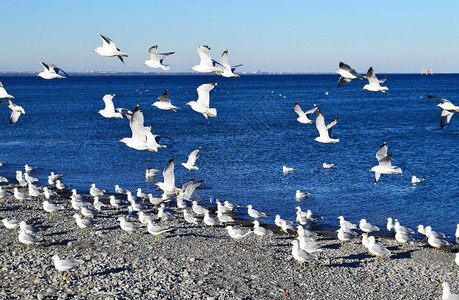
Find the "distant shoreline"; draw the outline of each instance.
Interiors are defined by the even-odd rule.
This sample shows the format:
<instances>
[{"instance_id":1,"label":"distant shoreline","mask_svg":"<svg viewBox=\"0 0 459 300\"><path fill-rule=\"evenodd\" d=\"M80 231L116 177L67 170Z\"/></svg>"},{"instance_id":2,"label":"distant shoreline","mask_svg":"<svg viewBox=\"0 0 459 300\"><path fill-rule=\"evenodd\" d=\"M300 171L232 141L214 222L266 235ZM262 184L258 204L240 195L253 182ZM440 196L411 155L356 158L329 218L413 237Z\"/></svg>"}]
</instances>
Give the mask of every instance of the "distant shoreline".
<instances>
[{"instance_id":1,"label":"distant shoreline","mask_svg":"<svg viewBox=\"0 0 459 300\"><path fill-rule=\"evenodd\" d=\"M83 72L66 72L71 76L69 77L76 76L213 76L213 74L203 74L191 72L170 72L166 73L158 72L133 72L89 71ZM254 76L277 75L336 75L335 73L321 72L243 72L238 74L241 76ZM20 77L37 76L39 72L25 71L21 72L0 72L0 77ZM383 73L385 72L379 74L404 75L417 75L421 76L421 73ZM435 75L454 75L459 73L435 73ZM433 75L424 75L427 76L435 76Z\"/></svg>"}]
</instances>

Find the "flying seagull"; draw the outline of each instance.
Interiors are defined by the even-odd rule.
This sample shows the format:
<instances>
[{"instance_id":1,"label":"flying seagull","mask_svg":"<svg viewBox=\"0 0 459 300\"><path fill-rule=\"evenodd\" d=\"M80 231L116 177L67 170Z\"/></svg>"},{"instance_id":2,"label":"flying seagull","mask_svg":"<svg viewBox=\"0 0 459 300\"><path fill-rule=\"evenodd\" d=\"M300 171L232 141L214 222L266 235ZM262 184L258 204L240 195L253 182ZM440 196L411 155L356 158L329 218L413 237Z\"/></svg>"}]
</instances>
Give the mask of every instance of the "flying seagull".
<instances>
[{"instance_id":1,"label":"flying seagull","mask_svg":"<svg viewBox=\"0 0 459 300\"><path fill-rule=\"evenodd\" d=\"M165 110L172 110L175 112L179 108L171 104L171 101L168 96L167 90L165 90L165 92L160 96L158 98L159 101L154 102L152 105L160 109Z\"/></svg>"},{"instance_id":2,"label":"flying seagull","mask_svg":"<svg viewBox=\"0 0 459 300\"><path fill-rule=\"evenodd\" d=\"M229 63L228 56L228 50L226 49L222 54L220 59L220 63L217 63L217 62L213 60L215 66L216 64L220 66L219 70L217 74L218 74L224 77L238 77L240 76L233 73L237 67L239 67L243 65L241 64L233 66L232 67Z\"/></svg>"},{"instance_id":3,"label":"flying seagull","mask_svg":"<svg viewBox=\"0 0 459 300\"><path fill-rule=\"evenodd\" d=\"M200 58L200 64L192 67L190 69L201 73L205 73L218 72L219 70L215 67L215 63L211 58L209 52L211 48L206 45L202 45L198 47L197 51Z\"/></svg>"},{"instance_id":4,"label":"flying seagull","mask_svg":"<svg viewBox=\"0 0 459 300\"><path fill-rule=\"evenodd\" d=\"M357 78L362 79L362 76L356 72L356 70L352 68L348 65L340 61L339 66L339 70L334 72L342 76L339 79L337 87L340 87L349 82L352 80Z\"/></svg>"},{"instance_id":5,"label":"flying seagull","mask_svg":"<svg viewBox=\"0 0 459 300\"><path fill-rule=\"evenodd\" d=\"M13 101L9 100L9 104L8 108L12 111L10 117L9 123L11 124L16 123L21 114L25 114L25 110L20 106L13 103L11 102Z\"/></svg>"},{"instance_id":6,"label":"flying seagull","mask_svg":"<svg viewBox=\"0 0 459 300\"><path fill-rule=\"evenodd\" d=\"M162 175L163 173L163 182L157 182L155 185L165 193L169 195L175 195L178 190L175 186L174 164L174 157L172 157L167 164L163 170Z\"/></svg>"},{"instance_id":7,"label":"flying seagull","mask_svg":"<svg viewBox=\"0 0 459 300\"><path fill-rule=\"evenodd\" d=\"M384 93L389 89L385 86L381 86L380 83L380 82L376 76L374 71L372 67L371 66L367 72L366 77L367 78L369 83L364 86L363 89L365 89L369 91L376 91L374 92L380 91Z\"/></svg>"},{"instance_id":8,"label":"flying seagull","mask_svg":"<svg viewBox=\"0 0 459 300\"><path fill-rule=\"evenodd\" d=\"M127 57L128 55L120 51L120 49L116 47L115 43L109 38L101 34L97 35L102 39L103 43L103 45L94 49L93 52L95 52L102 56L109 57L117 56L120 60L124 63L123 57Z\"/></svg>"},{"instance_id":9,"label":"flying seagull","mask_svg":"<svg viewBox=\"0 0 459 300\"><path fill-rule=\"evenodd\" d=\"M454 112L459 112L459 106L454 105L453 103L446 99L445 99L430 95L426 96L430 99L435 99L440 101L442 102L437 105L438 106L443 109L443 110L441 114L441 124L440 122L441 128L442 128L447 125L450 121L452 116L453 116Z\"/></svg>"},{"instance_id":10,"label":"flying seagull","mask_svg":"<svg viewBox=\"0 0 459 300\"><path fill-rule=\"evenodd\" d=\"M387 155L387 144L385 141L384 143L377 152L376 155L377 160L378 159L379 163L378 165L371 168L369 172L375 172L375 185L378 182L381 174L395 174L402 175L402 171L401 169L391 165L391 160L392 154Z\"/></svg>"},{"instance_id":11,"label":"flying seagull","mask_svg":"<svg viewBox=\"0 0 459 300\"><path fill-rule=\"evenodd\" d=\"M40 61L40 62L44 68L44 71L41 72L37 75L45 79L56 79L54 78L62 79L68 77L69 77L69 75L61 69L55 65L51 64L47 64L43 62ZM65 77L63 76L64 74L65 76Z\"/></svg>"},{"instance_id":12,"label":"flying seagull","mask_svg":"<svg viewBox=\"0 0 459 300\"><path fill-rule=\"evenodd\" d=\"M15 98L11 95L9 95L3 86L2 82L0 82L0 99L3 98L11 98L9 99Z\"/></svg>"},{"instance_id":13,"label":"flying seagull","mask_svg":"<svg viewBox=\"0 0 459 300\"><path fill-rule=\"evenodd\" d=\"M299 101L295 101L294 108L294 110L298 115L297 121L303 124L313 124L313 121L308 118L317 110L319 106L318 105L311 109L305 112L302 110L298 102Z\"/></svg>"},{"instance_id":14,"label":"flying seagull","mask_svg":"<svg viewBox=\"0 0 459 300\"><path fill-rule=\"evenodd\" d=\"M331 138L332 128L337 122L338 116L336 116L326 127L323 115L320 109L317 110L316 119L316 127L319 132L319 137L316 137L314 140L321 143L336 143L340 141L339 139L335 139Z\"/></svg>"},{"instance_id":15,"label":"flying seagull","mask_svg":"<svg viewBox=\"0 0 459 300\"><path fill-rule=\"evenodd\" d=\"M115 112L115 110L114 105L112 100L115 96L115 94L106 94L105 96L104 94L103 100L105 104L105 108L103 110L99 110L98 113L102 115L103 117L108 118L123 118L122 114L118 112Z\"/></svg>"},{"instance_id":16,"label":"flying seagull","mask_svg":"<svg viewBox=\"0 0 459 300\"><path fill-rule=\"evenodd\" d=\"M130 127L132 132L132 136L130 138L126 137L118 141L125 143L129 147L138 150L143 150L156 151L149 147L147 143L147 138L144 126L144 118L139 104L137 104L130 118Z\"/></svg>"},{"instance_id":17,"label":"flying seagull","mask_svg":"<svg viewBox=\"0 0 459 300\"><path fill-rule=\"evenodd\" d=\"M150 59L145 61L144 64L149 67L154 68L160 68L164 70L169 70L171 66L167 65L164 65L163 62L164 58L175 53L176 52L157 53L158 44L153 46L148 49L149 56L150 54Z\"/></svg>"},{"instance_id":18,"label":"flying seagull","mask_svg":"<svg viewBox=\"0 0 459 300\"><path fill-rule=\"evenodd\" d=\"M200 157L199 156L198 154L201 149L201 147L198 147L189 154L187 162L182 164L188 171L189 172L192 170L196 170L200 169L195 165L196 160Z\"/></svg>"},{"instance_id":19,"label":"flying seagull","mask_svg":"<svg viewBox=\"0 0 459 300\"><path fill-rule=\"evenodd\" d=\"M193 110L202 114L207 120L209 116L214 118L217 114L217 110L214 108L209 108L209 100L210 102L209 92L218 84L216 83L206 83L208 84L204 84L200 85L197 89L198 95L198 100L196 101L191 101L187 103L186 104L186 105L190 105Z\"/></svg>"}]
</instances>

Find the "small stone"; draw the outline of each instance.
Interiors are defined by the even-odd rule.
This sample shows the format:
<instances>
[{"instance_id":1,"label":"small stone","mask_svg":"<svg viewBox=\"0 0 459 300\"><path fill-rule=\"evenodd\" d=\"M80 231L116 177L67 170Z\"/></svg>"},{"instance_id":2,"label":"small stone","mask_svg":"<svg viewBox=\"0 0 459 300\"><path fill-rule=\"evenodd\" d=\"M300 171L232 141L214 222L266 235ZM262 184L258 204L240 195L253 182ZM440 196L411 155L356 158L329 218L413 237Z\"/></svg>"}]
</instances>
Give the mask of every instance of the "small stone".
<instances>
[{"instance_id":1,"label":"small stone","mask_svg":"<svg viewBox=\"0 0 459 300\"><path fill-rule=\"evenodd\" d=\"M44 299L44 295L40 293L38 294L37 295L37 300L41 300Z\"/></svg>"}]
</instances>

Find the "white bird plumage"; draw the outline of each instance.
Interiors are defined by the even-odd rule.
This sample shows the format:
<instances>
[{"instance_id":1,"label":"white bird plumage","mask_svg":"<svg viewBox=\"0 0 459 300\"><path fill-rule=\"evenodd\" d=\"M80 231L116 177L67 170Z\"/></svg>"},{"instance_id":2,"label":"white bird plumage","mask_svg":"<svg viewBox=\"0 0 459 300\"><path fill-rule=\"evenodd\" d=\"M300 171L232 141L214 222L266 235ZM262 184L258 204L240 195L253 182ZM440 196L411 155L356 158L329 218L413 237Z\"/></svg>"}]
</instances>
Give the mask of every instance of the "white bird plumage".
<instances>
[{"instance_id":1,"label":"white bird plumage","mask_svg":"<svg viewBox=\"0 0 459 300\"><path fill-rule=\"evenodd\" d=\"M210 97L209 92L218 84L216 83L208 83L200 85L197 89L198 95L198 97L197 101L190 101L185 105L190 105L193 110L200 113L207 119L209 118L207 117L216 117L217 115L217 111L215 108L211 108L209 107L210 103Z\"/></svg>"},{"instance_id":2,"label":"white bird plumage","mask_svg":"<svg viewBox=\"0 0 459 300\"><path fill-rule=\"evenodd\" d=\"M69 77L69 75L61 69L55 65L51 64L47 64L43 62L40 61L44 69L44 70L37 75L40 77L46 79L56 79L54 78L62 79L68 77Z\"/></svg>"},{"instance_id":3,"label":"white bird plumage","mask_svg":"<svg viewBox=\"0 0 459 300\"><path fill-rule=\"evenodd\" d=\"M115 96L115 94L106 94L105 96L104 94L103 100L105 105L104 109L98 111L99 114L106 118L119 118L119 119L123 118L122 114L118 112L115 111L114 102L113 104L113 99Z\"/></svg>"},{"instance_id":4,"label":"white bird plumage","mask_svg":"<svg viewBox=\"0 0 459 300\"><path fill-rule=\"evenodd\" d=\"M106 36L102 35L103 34L98 34L98 35L101 39L103 43L102 46L95 48L93 51L104 57L111 57L116 56L124 63L123 57L127 57L128 55L127 54L120 51L112 40Z\"/></svg>"},{"instance_id":5,"label":"white bird plumage","mask_svg":"<svg viewBox=\"0 0 459 300\"><path fill-rule=\"evenodd\" d=\"M202 73L207 73L218 72L219 70L215 66L215 64L210 55L209 52L211 48L206 45L202 45L197 48L197 52L200 58L200 64L194 66L189 69Z\"/></svg>"},{"instance_id":6,"label":"white bird plumage","mask_svg":"<svg viewBox=\"0 0 459 300\"><path fill-rule=\"evenodd\" d=\"M313 124L313 121L309 119L310 117L319 107L318 105L315 105L315 107L305 112L302 110L297 100L294 105L294 110L297 114L298 116L296 120L301 123L304 124Z\"/></svg>"},{"instance_id":7,"label":"white bird plumage","mask_svg":"<svg viewBox=\"0 0 459 300\"><path fill-rule=\"evenodd\" d=\"M377 166L373 166L370 170L370 172L375 172L375 185L378 182L381 174L395 174L402 175L402 171L401 168L397 168L396 166L392 166L391 163L392 154L387 155L387 144L385 141L384 143L376 153L376 159L377 157L379 163Z\"/></svg>"},{"instance_id":8,"label":"white bird plumage","mask_svg":"<svg viewBox=\"0 0 459 300\"><path fill-rule=\"evenodd\" d=\"M158 45L153 45L155 46L150 47L148 51L149 56L150 54L150 59L145 61L144 64L149 67L154 68L160 68L163 70L169 70L171 66L163 64L163 62L164 58L175 53L176 52L172 52L158 53L157 52Z\"/></svg>"},{"instance_id":9,"label":"white bird plumage","mask_svg":"<svg viewBox=\"0 0 459 300\"><path fill-rule=\"evenodd\" d=\"M384 93L389 89L385 86L381 86L380 83L380 82L376 76L374 71L372 67L370 67L367 72L366 75L366 77L369 83L364 86L363 89L365 89L369 91L376 91L374 92L380 91Z\"/></svg>"},{"instance_id":10,"label":"white bird plumage","mask_svg":"<svg viewBox=\"0 0 459 300\"><path fill-rule=\"evenodd\" d=\"M328 125L325 125L325 122L324 117L320 109L317 109L316 118L316 127L319 133L319 137L316 137L314 140L321 143L336 143L340 141L339 139L335 139L331 138L332 128L337 123L338 117L337 115Z\"/></svg>"}]
</instances>

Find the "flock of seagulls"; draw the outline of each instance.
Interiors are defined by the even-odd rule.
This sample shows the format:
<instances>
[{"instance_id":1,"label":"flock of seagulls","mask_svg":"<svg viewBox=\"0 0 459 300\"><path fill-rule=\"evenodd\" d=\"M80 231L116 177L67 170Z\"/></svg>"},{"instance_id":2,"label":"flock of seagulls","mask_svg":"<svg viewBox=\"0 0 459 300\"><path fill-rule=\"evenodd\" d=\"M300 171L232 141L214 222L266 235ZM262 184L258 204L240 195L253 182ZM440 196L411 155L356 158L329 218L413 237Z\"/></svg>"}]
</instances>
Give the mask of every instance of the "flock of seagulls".
<instances>
[{"instance_id":1,"label":"flock of seagulls","mask_svg":"<svg viewBox=\"0 0 459 300\"><path fill-rule=\"evenodd\" d=\"M123 215L118 217L120 229L131 235L145 224L148 232L158 240L162 234L175 230L171 227L159 225L157 221L166 222L183 214L183 221L197 226L202 217L202 225L209 227L224 226L229 236L238 241L253 233L261 239L274 233L261 225L258 219L267 217L267 214L253 208L251 204L247 205L247 213L253 220L253 228L239 228L228 224L236 222L230 214L240 207L225 200L224 204L217 200L216 217L212 216L209 208L200 205L193 198L193 193L202 181L189 180L180 187L176 186L174 171L174 158L172 157L162 171L163 181L155 183L163 193L159 199L138 189L136 196L115 184L115 192L125 196L121 199L98 188L92 183L89 193L93 199L92 203L83 198L76 190L72 190L71 205L77 212L73 216L78 227L87 230L98 225L95 218L107 208L108 204L117 211L128 206L127 213L130 218L138 218L138 223ZM103 97L105 107L97 112L104 118L128 118L132 135L118 140L134 150L146 150L155 152L166 146L159 144L161 137L151 133L151 127L144 124L144 117L139 104L131 111L124 108L115 108L113 101L115 94L108 94ZM298 236L292 243L291 253L294 259L304 266L306 262L318 260L314 253L324 251L325 245L316 239L318 235L307 227L324 219L309 211L303 212L298 205L296 215L296 223L276 216L275 223L284 233L296 232ZM18 170L16 178L20 186L24 187L24 191L20 191L18 187L13 188L13 195L20 203L43 197L42 208L52 218L55 213L68 209L65 205L51 202L61 196L51 188L62 191L68 187L61 182L63 175L51 173L48 179L49 186L40 187L35 184L40 181L29 174L33 169L25 168L25 174ZM390 256L391 252L371 234L382 229L361 218L358 227L340 216L340 227L337 231L337 238L344 245L358 236L357 229L362 232L362 244L367 248L369 253L377 257ZM318 105L304 112L296 100L294 107L298 122L304 124L313 124L312 114L316 113L315 121L319 136L313 140L322 143L337 143L341 140L332 137L332 129L337 124L338 116L326 125L324 116ZM231 66L228 60L228 50L223 51L219 62L212 59L209 53L210 47L202 44L197 50L201 62L190 69L202 73L214 73L226 77L239 77L233 72L241 65ZM387 78L379 80L371 66L365 76L359 74L347 64L340 62L338 88L355 79L367 79L368 83L362 88L374 92L385 92L389 89L382 85ZM204 83L197 88L198 99L187 103L193 110L203 115L205 119L217 116L217 109L210 107L210 92L218 83ZM20 227L18 241L28 246L39 243L44 239L35 235L38 229L32 225L19 220L4 218L3 223L6 228L13 229ZM384 143L376 153L378 164L369 170L375 173L375 185L382 174L402 174L402 170L391 164L392 155L387 153L387 143ZM123 62L128 55L120 50L111 39L99 33L103 45L93 51L104 57L117 57ZM401 226L397 219L392 226L392 219L388 218L387 230L395 232L394 239L403 246L414 240L411 229ZM430 226L425 227L418 225L418 232L426 236L428 244L438 252L439 248L449 245L443 235L432 230ZM164 64L164 59L175 52L158 53L156 44L147 50L151 58L144 63L148 67L169 70L170 66ZM56 254L53 258L55 268L61 272L67 272L63 278L68 278L68 271L81 265L84 261L73 259L65 259ZM454 112L459 111L459 107L455 106L448 100L428 95L429 98L442 101L437 105L443 109L441 127L449 123ZM68 78L68 74L57 66L41 62L45 70L37 75L45 79ZM152 105L161 110L171 110L175 112L179 108L173 105L166 90ZM181 165L190 172L200 170L196 163L202 147L197 147ZM10 119L11 124L16 122L21 114L25 114L24 109L9 100L9 107L12 112ZM142 203L147 199L158 210L156 215L147 215L148 206ZM159 170L147 168L145 178L154 179ZM6 91L0 82L0 98L14 99ZM297 201L307 197L309 193L298 190L294 194ZM283 166L283 174L292 173L295 168ZM412 184L418 184L425 179L412 176ZM323 163L323 169L333 168L335 164ZM9 192L0 188L0 196L7 196ZM172 208L165 205L175 202L176 206ZM459 239L459 225L455 236ZM100 200L109 197L106 204ZM458 255L455 262L459 265ZM191 213L187 210L191 205Z\"/></svg>"}]
</instances>

